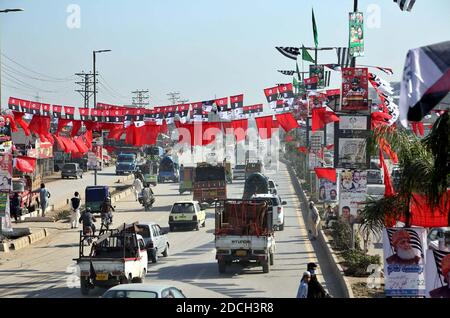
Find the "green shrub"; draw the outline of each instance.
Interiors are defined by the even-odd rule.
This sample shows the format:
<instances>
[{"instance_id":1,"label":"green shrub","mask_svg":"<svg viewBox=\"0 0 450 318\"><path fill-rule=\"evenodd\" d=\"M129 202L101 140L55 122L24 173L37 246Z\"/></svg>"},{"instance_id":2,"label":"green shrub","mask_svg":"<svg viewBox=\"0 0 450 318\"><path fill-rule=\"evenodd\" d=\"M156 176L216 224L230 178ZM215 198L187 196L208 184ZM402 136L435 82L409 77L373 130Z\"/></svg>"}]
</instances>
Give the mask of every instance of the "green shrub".
<instances>
[{"instance_id":1,"label":"green shrub","mask_svg":"<svg viewBox=\"0 0 450 318\"><path fill-rule=\"evenodd\" d=\"M337 220L339 221L333 223L332 227L333 247L334 247L340 250L347 250L351 248L351 228L349 224L348 223L341 220Z\"/></svg>"},{"instance_id":2,"label":"green shrub","mask_svg":"<svg viewBox=\"0 0 450 318\"><path fill-rule=\"evenodd\" d=\"M345 251L342 255L345 261L344 265L346 269L345 270L345 274L350 276L361 277L366 277L371 274L367 271L368 266L372 264L380 265L381 263L380 256L378 255L373 256L365 254L362 250L350 249Z\"/></svg>"},{"instance_id":3,"label":"green shrub","mask_svg":"<svg viewBox=\"0 0 450 318\"><path fill-rule=\"evenodd\" d=\"M71 211L69 210L65 210L58 212L55 216L55 221L57 221L65 219L70 217L71 213Z\"/></svg>"}]
</instances>

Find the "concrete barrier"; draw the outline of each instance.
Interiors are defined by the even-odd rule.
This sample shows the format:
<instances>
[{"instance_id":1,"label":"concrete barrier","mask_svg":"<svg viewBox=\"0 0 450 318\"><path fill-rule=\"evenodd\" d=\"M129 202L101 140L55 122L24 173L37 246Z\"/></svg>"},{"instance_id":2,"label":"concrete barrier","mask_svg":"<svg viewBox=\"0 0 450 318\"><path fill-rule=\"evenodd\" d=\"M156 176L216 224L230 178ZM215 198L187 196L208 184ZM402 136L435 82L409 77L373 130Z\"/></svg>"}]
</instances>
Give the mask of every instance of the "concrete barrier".
<instances>
[{"instance_id":1,"label":"concrete barrier","mask_svg":"<svg viewBox=\"0 0 450 318\"><path fill-rule=\"evenodd\" d=\"M30 245L30 240L28 236L26 236L12 241L10 247L11 245L12 249L17 250L24 248Z\"/></svg>"},{"instance_id":2,"label":"concrete barrier","mask_svg":"<svg viewBox=\"0 0 450 318\"><path fill-rule=\"evenodd\" d=\"M26 222L55 222L55 219L52 217L43 217L40 216L36 217L30 217L26 219Z\"/></svg>"},{"instance_id":3,"label":"concrete barrier","mask_svg":"<svg viewBox=\"0 0 450 318\"><path fill-rule=\"evenodd\" d=\"M9 252L10 243L0 243L0 252L5 252L5 253Z\"/></svg>"},{"instance_id":4,"label":"concrete barrier","mask_svg":"<svg viewBox=\"0 0 450 318\"><path fill-rule=\"evenodd\" d=\"M322 248L326 253L328 263L330 264L333 272L333 276L335 276L339 285L340 289L344 292L344 296L348 298L353 298L353 292L350 284L346 278L344 272L342 268L339 264L336 254L329 243L329 242L322 230L319 230L318 241ZM294 188L297 193L300 196L302 203L307 204L309 199L306 195L302 189L301 185L294 171L289 163L285 160L281 159L280 161L286 164L289 173L294 184Z\"/></svg>"},{"instance_id":5,"label":"concrete barrier","mask_svg":"<svg viewBox=\"0 0 450 318\"><path fill-rule=\"evenodd\" d=\"M0 251L4 252L6 253L11 251L9 250L19 250L37 242L43 239L49 235L50 234L48 230L44 228L37 231L35 231L31 234L11 241L6 243L1 243L0 246Z\"/></svg>"},{"instance_id":6,"label":"concrete barrier","mask_svg":"<svg viewBox=\"0 0 450 318\"><path fill-rule=\"evenodd\" d=\"M40 240L41 240L46 237L46 231L42 230L40 230L28 236L30 243L31 244L32 244Z\"/></svg>"}]
</instances>

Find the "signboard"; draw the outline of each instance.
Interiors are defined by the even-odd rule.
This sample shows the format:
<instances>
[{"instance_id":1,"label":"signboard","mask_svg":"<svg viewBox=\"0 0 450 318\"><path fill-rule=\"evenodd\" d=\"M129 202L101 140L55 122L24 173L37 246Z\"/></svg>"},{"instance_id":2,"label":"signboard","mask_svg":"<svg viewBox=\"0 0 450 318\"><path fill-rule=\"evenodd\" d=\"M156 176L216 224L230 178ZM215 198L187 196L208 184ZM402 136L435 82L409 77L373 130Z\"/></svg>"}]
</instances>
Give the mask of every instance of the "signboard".
<instances>
[{"instance_id":1,"label":"signboard","mask_svg":"<svg viewBox=\"0 0 450 318\"><path fill-rule=\"evenodd\" d=\"M355 170L344 170L339 175L339 199L340 215L345 219L352 223L358 218L361 211L367 198L367 171Z\"/></svg>"},{"instance_id":2,"label":"signboard","mask_svg":"<svg viewBox=\"0 0 450 318\"><path fill-rule=\"evenodd\" d=\"M12 160L13 162L12 154L3 154L5 155L0 155L0 191L8 192L11 191L12 187Z\"/></svg>"},{"instance_id":3,"label":"signboard","mask_svg":"<svg viewBox=\"0 0 450 318\"><path fill-rule=\"evenodd\" d=\"M368 68L342 68L342 96L341 111L362 111L369 112L368 91Z\"/></svg>"},{"instance_id":4,"label":"signboard","mask_svg":"<svg viewBox=\"0 0 450 318\"><path fill-rule=\"evenodd\" d=\"M322 141L321 146L318 145L318 139L315 139L315 144L311 150L317 152L322 150L326 143L325 137L327 132L327 128L326 130L327 125L321 130L316 130L313 134L312 129L312 117L308 117L306 121L307 126L306 143L311 148L312 136L322 136L320 137Z\"/></svg>"},{"instance_id":5,"label":"signboard","mask_svg":"<svg viewBox=\"0 0 450 318\"><path fill-rule=\"evenodd\" d=\"M367 141L370 136L370 131L371 125L370 120L370 116L366 115L340 115L340 121L335 123L334 146L335 144L335 155L334 168L354 169L359 169L364 170L369 169L370 161L370 155L367 143Z\"/></svg>"},{"instance_id":6,"label":"signboard","mask_svg":"<svg viewBox=\"0 0 450 318\"><path fill-rule=\"evenodd\" d=\"M324 69L324 65L317 65L311 64L310 67L310 77L317 77L317 87L318 89L326 87L325 86Z\"/></svg>"},{"instance_id":7,"label":"signboard","mask_svg":"<svg viewBox=\"0 0 450 318\"><path fill-rule=\"evenodd\" d=\"M88 157L87 166L89 170L95 170L99 168L98 165L97 155L93 152L88 152Z\"/></svg>"},{"instance_id":8,"label":"signboard","mask_svg":"<svg viewBox=\"0 0 450 318\"><path fill-rule=\"evenodd\" d=\"M330 181L326 179L319 179L318 186L318 191L319 195L318 196L319 202L333 202L338 200L338 196L337 195L338 193L337 188L337 184Z\"/></svg>"},{"instance_id":9,"label":"signboard","mask_svg":"<svg viewBox=\"0 0 450 318\"><path fill-rule=\"evenodd\" d=\"M352 57L359 57L364 56L364 20L362 12L350 12L349 15L349 55Z\"/></svg>"},{"instance_id":10,"label":"signboard","mask_svg":"<svg viewBox=\"0 0 450 318\"><path fill-rule=\"evenodd\" d=\"M11 140L11 132L10 119L6 117L2 116L0 116L0 145L1 145L6 142L7 143L9 143Z\"/></svg>"},{"instance_id":11,"label":"signboard","mask_svg":"<svg viewBox=\"0 0 450 318\"><path fill-rule=\"evenodd\" d=\"M434 298L450 298L450 244L447 244L447 246L443 246L442 249L428 249L426 256L426 293L427 297Z\"/></svg>"},{"instance_id":12,"label":"signboard","mask_svg":"<svg viewBox=\"0 0 450 318\"><path fill-rule=\"evenodd\" d=\"M427 236L426 229L422 228L388 228L383 230L384 271L385 283L385 292L386 296L395 297L402 296L415 297L426 296L425 271L426 258Z\"/></svg>"}]
</instances>

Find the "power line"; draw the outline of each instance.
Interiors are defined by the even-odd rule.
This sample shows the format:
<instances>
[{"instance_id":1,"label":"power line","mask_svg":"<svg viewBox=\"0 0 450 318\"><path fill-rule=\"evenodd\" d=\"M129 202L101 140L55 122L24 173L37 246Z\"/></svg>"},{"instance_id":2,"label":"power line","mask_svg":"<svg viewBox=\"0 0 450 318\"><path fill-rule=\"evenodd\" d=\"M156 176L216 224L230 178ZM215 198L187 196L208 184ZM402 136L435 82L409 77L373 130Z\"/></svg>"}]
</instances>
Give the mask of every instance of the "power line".
<instances>
[{"instance_id":1,"label":"power line","mask_svg":"<svg viewBox=\"0 0 450 318\"><path fill-rule=\"evenodd\" d=\"M84 108L89 108L89 100L91 96L92 96L94 92L91 88L93 85L93 80L94 74L90 73L85 73L84 71L80 73L76 73L75 75L81 78L81 81L74 83L81 86L81 89L75 90L75 91L80 93L82 95L83 99Z\"/></svg>"},{"instance_id":2,"label":"power line","mask_svg":"<svg viewBox=\"0 0 450 318\"><path fill-rule=\"evenodd\" d=\"M132 105L136 106L137 107L144 108L147 106L149 106L149 98L150 98L149 94L149 90L148 89L146 90L137 90L132 92L130 92L136 96L132 97Z\"/></svg>"},{"instance_id":3,"label":"power line","mask_svg":"<svg viewBox=\"0 0 450 318\"><path fill-rule=\"evenodd\" d=\"M38 78L27 74L15 69L12 67L6 64L2 63L2 68L7 70L10 72L15 74L16 75L25 77L25 78L34 80L46 82L61 83L71 82L72 80L73 79L63 80L53 80Z\"/></svg>"},{"instance_id":4,"label":"power line","mask_svg":"<svg viewBox=\"0 0 450 318\"><path fill-rule=\"evenodd\" d=\"M169 96L169 101L171 101L172 105L178 104L177 103L177 101L181 98L179 97L180 93L178 92L169 92L169 93L165 95Z\"/></svg>"},{"instance_id":5,"label":"power line","mask_svg":"<svg viewBox=\"0 0 450 318\"><path fill-rule=\"evenodd\" d=\"M104 77L100 74L98 76L102 79L105 86L113 93L121 97L122 98L128 98L128 96L124 95L123 95L115 89L110 85L108 83Z\"/></svg>"},{"instance_id":6,"label":"power line","mask_svg":"<svg viewBox=\"0 0 450 318\"><path fill-rule=\"evenodd\" d=\"M56 91L47 90L39 88L33 85L23 81L17 78L9 73L5 70L3 70L3 72L7 79L9 76L9 80L10 80L21 86L26 86L32 89L48 93L56 93Z\"/></svg>"}]
</instances>

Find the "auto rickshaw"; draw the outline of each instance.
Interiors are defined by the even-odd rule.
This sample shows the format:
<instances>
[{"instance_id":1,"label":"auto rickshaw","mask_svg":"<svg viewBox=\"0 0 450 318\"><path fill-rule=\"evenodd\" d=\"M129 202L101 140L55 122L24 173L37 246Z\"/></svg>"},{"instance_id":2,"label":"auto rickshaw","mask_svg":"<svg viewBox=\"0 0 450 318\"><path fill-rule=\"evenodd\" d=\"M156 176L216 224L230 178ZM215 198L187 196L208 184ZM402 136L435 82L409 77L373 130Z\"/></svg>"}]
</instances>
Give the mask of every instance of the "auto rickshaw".
<instances>
[{"instance_id":1,"label":"auto rickshaw","mask_svg":"<svg viewBox=\"0 0 450 318\"><path fill-rule=\"evenodd\" d=\"M187 191L191 194L193 190L194 172L195 167L182 167L180 170L180 174L179 193L182 194Z\"/></svg>"},{"instance_id":2,"label":"auto rickshaw","mask_svg":"<svg viewBox=\"0 0 450 318\"><path fill-rule=\"evenodd\" d=\"M107 186L88 186L85 190L85 208L90 208L92 213L101 213L101 206L107 197L110 197L109 187Z\"/></svg>"},{"instance_id":3,"label":"auto rickshaw","mask_svg":"<svg viewBox=\"0 0 450 318\"><path fill-rule=\"evenodd\" d=\"M141 173L142 171L144 182L143 180L144 187L147 187L151 185L155 186L157 185L158 173L158 164L152 161L148 161L147 163L141 166L140 167Z\"/></svg>"}]
</instances>

